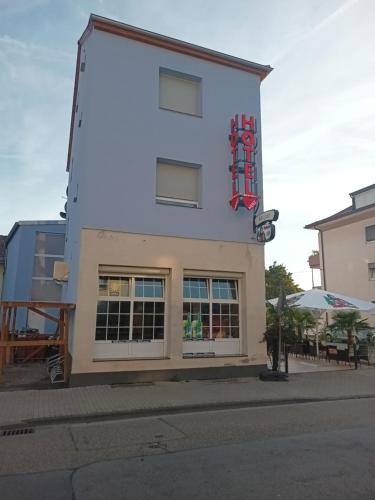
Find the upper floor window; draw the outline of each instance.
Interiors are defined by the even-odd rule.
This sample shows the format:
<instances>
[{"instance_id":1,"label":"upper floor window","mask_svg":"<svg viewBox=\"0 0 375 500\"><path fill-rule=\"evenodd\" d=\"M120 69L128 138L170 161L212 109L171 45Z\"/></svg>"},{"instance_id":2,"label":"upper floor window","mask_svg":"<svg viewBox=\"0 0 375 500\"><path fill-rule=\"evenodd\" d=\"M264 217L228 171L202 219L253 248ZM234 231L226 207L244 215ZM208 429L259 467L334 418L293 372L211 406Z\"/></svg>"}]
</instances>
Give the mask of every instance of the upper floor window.
<instances>
[{"instance_id":1,"label":"upper floor window","mask_svg":"<svg viewBox=\"0 0 375 500\"><path fill-rule=\"evenodd\" d=\"M370 225L372 226L368 226L365 228L366 236L366 240L367 242L371 241L375 241L375 225Z\"/></svg>"},{"instance_id":2,"label":"upper floor window","mask_svg":"<svg viewBox=\"0 0 375 500\"><path fill-rule=\"evenodd\" d=\"M180 162L162 159L157 159L156 182L156 200L160 203L179 205L198 208L200 204L200 173L201 167L198 165Z\"/></svg>"},{"instance_id":3,"label":"upper floor window","mask_svg":"<svg viewBox=\"0 0 375 500\"><path fill-rule=\"evenodd\" d=\"M60 301L61 292L61 288L53 279L54 262L64 260L65 234L54 233L36 232L34 262L32 279L31 300L50 301Z\"/></svg>"},{"instance_id":4,"label":"upper floor window","mask_svg":"<svg viewBox=\"0 0 375 500\"><path fill-rule=\"evenodd\" d=\"M202 78L174 71L164 68L159 68L159 107L165 109L196 116L202 116L201 79Z\"/></svg>"},{"instance_id":5,"label":"upper floor window","mask_svg":"<svg viewBox=\"0 0 375 500\"><path fill-rule=\"evenodd\" d=\"M371 263L368 263L369 280L375 280L375 262Z\"/></svg>"}]
</instances>

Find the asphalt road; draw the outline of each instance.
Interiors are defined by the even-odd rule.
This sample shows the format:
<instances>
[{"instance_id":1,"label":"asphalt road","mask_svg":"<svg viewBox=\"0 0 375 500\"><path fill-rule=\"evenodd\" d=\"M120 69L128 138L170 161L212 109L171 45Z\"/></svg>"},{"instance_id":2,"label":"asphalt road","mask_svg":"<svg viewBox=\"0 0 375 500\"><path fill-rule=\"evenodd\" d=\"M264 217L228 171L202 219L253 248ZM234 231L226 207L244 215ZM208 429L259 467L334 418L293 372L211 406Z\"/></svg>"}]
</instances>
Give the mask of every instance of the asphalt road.
<instances>
[{"instance_id":1,"label":"asphalt road","mask_svg":"<svg viewBox=\"0 0 375 500\"><path fill-rule=\"evenodd\" d=\"M0 437L0 500L34 500L158 499L274 499L375 499L375 398L366 398L339 401L285 405L139 418L133 419L54 426L38 426L34 433L21 436Z\"/></svg>"}]
</instances>

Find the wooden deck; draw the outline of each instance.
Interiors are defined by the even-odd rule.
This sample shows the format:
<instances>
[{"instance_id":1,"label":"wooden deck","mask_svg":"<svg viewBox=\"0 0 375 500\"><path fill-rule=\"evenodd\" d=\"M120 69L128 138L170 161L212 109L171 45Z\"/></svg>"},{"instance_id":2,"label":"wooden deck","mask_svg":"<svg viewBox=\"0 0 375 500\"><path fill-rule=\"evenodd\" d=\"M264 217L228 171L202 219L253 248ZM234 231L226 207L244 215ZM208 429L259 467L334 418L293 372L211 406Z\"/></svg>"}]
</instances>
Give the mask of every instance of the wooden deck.
<instances>
[{"instance_id":1,"label":"wooden deck","mask_svg":"<svg viewBox=\"0 0 375 500\"><path fill-rule=\"evenodd\" d=\"M42 349L49 346L59 346L59 353L63 357L64 383L68 380L69 373L68 360L68 337L69 311L75 309L75 304L50 302L18 301L4 301L0 303L0 317L1 321L0 334L0 382L3 377L5 365L13 359L14 349L22 347L30 349L30 353L25 357L24 361L29 360ZM16 330L17 309L24 308L47 319L56 323L56 330L54 335L39 333L36 338L26 333L21 336ZM58 310L58 316L45 312L50 309ZM39 338L45 335L45 339Z\"/></svg>"}]
</instances>

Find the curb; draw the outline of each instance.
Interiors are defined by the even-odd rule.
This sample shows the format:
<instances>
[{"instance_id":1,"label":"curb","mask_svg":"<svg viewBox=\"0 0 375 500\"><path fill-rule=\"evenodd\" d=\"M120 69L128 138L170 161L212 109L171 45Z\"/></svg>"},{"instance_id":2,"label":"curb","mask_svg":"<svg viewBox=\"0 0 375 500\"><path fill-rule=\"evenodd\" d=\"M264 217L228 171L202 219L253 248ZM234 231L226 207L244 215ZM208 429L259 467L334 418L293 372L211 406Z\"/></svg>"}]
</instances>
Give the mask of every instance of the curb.
<instances>
[{"instance_id":1,"label":"curb","mask_svg":"<svg viewBox=\"0 0 375 500\"><path fill-rule=\"evenodd\" d=\"M195 413L207 411L215 411L231 409L236 409L257 408L271 406L282 406L294 404L305 404L365 399L371 399L375 398L375 394L368 394L366 395L352 395L320 398L318 397L263 400L247 401L236 401L221 403L220 402L189 405L183 405L171 407L147 408L123 411L102 412L80 415L71 415L52 417L26 419L14 424L6 424L0 425L0 431L19 428L27 426L40 427L51 425L59 425L79 423L86 423L115 420L152 417L166 415L172 415L184 413Z\"/></svg>"}]
</instances>

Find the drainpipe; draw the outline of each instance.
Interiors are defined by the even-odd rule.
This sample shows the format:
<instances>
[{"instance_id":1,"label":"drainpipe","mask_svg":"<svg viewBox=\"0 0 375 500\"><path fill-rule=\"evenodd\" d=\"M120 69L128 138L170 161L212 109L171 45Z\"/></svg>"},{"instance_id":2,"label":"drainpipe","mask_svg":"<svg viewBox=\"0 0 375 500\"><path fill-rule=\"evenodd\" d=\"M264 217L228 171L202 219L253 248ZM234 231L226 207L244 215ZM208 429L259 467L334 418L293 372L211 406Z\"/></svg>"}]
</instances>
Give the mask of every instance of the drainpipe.
<instances>
[{"instance_id":1,"label":"drainpipe","mask_svg":"<svg viewBox=\"0 0 375 500\"><path fill-rule=\"evenodd\" d=\"M318 229L320 237L320 245L321 255L322 271L322 275L323 281L322 286L323 290L327 290L326 273L325 261L324 254L324 244L323 231L320 229ZM327 311L325 315L326 319L326 325L328 325L328 315Z\"/></svg>"}]
</instances>

